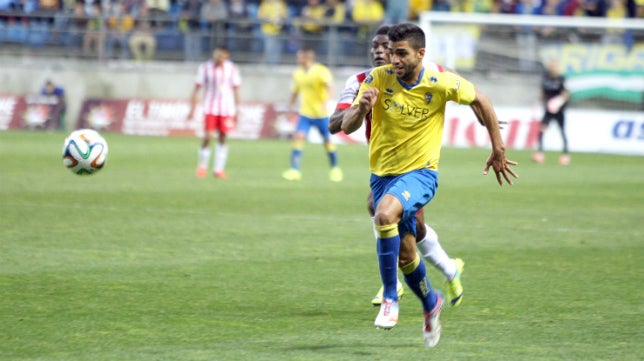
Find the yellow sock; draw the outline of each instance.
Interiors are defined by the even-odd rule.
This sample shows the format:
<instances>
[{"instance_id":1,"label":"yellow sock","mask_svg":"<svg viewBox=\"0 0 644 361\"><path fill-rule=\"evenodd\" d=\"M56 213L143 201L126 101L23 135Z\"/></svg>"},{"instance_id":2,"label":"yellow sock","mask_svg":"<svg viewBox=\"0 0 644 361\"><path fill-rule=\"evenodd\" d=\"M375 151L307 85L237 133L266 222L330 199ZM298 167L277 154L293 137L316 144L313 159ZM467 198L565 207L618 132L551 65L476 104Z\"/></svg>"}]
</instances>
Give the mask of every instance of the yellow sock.
<instances>
[{"instance_id":1,"label":"yellow sock","mask_svg":"<svg viewBox=\"0 0 644 361\"><path fill-rule=\"evenodd\" d=\"M412 273L413 271L417 269L420 263L420 258L418 254L416 254L415 259L410 263L401 267L400 268L403 273L407 275Z\"/></svg>"}]
</instances>

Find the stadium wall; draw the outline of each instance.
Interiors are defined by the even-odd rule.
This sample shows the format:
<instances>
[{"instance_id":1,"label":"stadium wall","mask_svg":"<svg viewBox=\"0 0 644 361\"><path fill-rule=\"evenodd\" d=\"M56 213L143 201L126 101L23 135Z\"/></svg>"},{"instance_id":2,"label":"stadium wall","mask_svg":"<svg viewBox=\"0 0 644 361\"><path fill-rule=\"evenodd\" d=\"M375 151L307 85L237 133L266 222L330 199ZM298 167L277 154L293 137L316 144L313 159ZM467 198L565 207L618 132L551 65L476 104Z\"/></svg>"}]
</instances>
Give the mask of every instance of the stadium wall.
<instances>
[{"instance_id":1,"label":"stadium wall","mask_svg":"<svg viewBox=\"0 0 644 361\"><path fill-rule=\"evenodd\" d=\"M84 98L133 98L186 99L190 96L196 72L196 63L151 63L143 64L130 62L109 64L99 67L91 63L71 61L45 62L40 60L17 62L0 62L0 93L14 95L37 94L44 83L48 78L65 89L68 106L66 121L73 122L78 116ZM292 66L241 66L244 85L241 90L242 99L246 101L287 103L290 95ZM533 77L489 74L484 77L467 75L499 105L509 105L532 104L537 97L539 77ZM334 68L336 96L340 93L348 76L362 69L358 68Z\"/></svg>"},{"instance_id":2,"label":"stadium wall","mask_svg":"<svg viewBox=\"0 0 644 361\"><path fill-rule=\"evenodd\" d=\"M102 129L136 135L198 135L203 130L200 119L186 120L188 99L193 86L196 64L185 63L115 64L98 68L86 63L28 64L8 64L0 66L0 123L15 127L24 127L24 95L37 94L46 80L50 79L65 88L68 102L66 129L85 126L101 129L106 118L113 118ZM243 66L241 70L245 82L242 88L243 106L238 127L230 136L239 139L256 139L262 137L288 137L293 129L293 119L286 119L286 107L290 94L292 66L260 67ZM618 110L607 111L584 104L581 108L570 107L567 126L571 151L644 155L644 113ZM539 76L488 73L484 75L464 74L491 97L500 119L507 122L503 134L509 149L534 149L541 110L536 101L539 93ZM456 147L489 147L484 129L478 125L469 107L450 107L447 112L444 144ZM360 69L334 69L336 97L343 87L346 78ZM23 111L12 110L13 122L6 121L7 95L16 95L12 99L22 98ZM545 149L555 151L562 149L554 125L545 136ZM335 139L339 142L364 142L364 134L360 131L348 136L341 134ZM311 132L310 140L318 143L317 133ZM329 103L329 108L334 106L334 100Z\"/></svg>"}]
</instances>

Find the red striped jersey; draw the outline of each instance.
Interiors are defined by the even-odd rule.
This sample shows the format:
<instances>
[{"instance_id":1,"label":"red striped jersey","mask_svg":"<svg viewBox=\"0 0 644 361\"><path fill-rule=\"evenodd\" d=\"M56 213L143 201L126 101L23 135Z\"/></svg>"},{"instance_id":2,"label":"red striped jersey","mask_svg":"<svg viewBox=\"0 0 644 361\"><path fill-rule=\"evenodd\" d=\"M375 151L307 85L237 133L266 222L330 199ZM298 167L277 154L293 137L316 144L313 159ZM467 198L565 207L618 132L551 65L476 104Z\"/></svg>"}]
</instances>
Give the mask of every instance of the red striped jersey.
<instances>
[{"instance_id":1,"label":"red striped jersey","mask_svg":"<svg viewBox=\"0 0 644 361\"><path fill-rule=\"evenodd\" d=\"M197 71L196 84L204 89L203 106L203 112L207 115L209 114L221 116L233 116L237 113L234 94L233 89L241 86L242 80L238 67L231 61L227 60L217 67L213 60L210 61L200 64Z\"/></svg>"}]
</instances>

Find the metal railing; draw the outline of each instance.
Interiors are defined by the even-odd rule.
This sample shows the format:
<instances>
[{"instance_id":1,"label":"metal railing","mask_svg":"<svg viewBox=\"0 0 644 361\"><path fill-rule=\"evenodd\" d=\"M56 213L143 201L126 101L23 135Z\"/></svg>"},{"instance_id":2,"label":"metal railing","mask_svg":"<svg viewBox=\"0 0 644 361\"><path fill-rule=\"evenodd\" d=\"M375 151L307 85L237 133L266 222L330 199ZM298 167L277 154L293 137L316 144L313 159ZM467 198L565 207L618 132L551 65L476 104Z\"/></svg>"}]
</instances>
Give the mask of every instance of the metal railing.
<instances>
[{"instance_id":1,"label":"metal railing","mask_svg":"<svg viewBox=\"0 0 644 361\"><path fill-rule=\"evenodd\" d=\"M234 60L241 63L291 64L295 62L295 52L302 46L312 47L317 51L319 60L330 66L365 66L369 64L368 53L372 34L377 26L362 26L354 23L334 24L323 24L322 31L315 33L307 32L293 22L285 23L280 34L275 36L267 36L261 30L262 21L250 19L231 19L215 22L193 22L192 26L186 21L172 16L151 16L145 19L133 19L134 25L132 29L124 32L118 31L115 25L119 19L103 16L96 17L80 16L64 13L27 13L0 11L0 56L23 56L51 58L76 58L102 62L127 59L143 61L202 61L208 58L215 44L222 44L228 47ZM145 22L151 27L144 30L138 26Z\"/></svg>"}]
</instances>

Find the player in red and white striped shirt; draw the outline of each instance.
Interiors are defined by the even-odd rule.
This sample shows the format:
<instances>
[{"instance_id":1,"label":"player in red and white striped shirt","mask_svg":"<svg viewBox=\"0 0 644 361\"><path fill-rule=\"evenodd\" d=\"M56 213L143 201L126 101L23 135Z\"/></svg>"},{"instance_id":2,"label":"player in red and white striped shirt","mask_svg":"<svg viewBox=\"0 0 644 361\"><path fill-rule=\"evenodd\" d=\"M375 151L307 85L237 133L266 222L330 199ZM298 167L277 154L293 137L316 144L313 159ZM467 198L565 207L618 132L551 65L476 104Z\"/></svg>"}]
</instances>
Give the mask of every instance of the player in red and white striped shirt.
<instances>
[{"instance_id":1,"label":"player in red and white striped shirt","mask_svg":"<svg viewBox=\"0 0 644 361\"><path fill-rule=\"evenodd\" d=\"M214 176L224 179L228 177L224 170L228 155L228 147L226 143L227 134L236 124L240 100L239 91L242 81L238 67L229 59L229 50L221 45L213 50L212 60L199 65L195 84L191 98L191 106L188 119L193 117L198 97L199 90L203 88L203 109L205 130L202 144L198 154L198 166L196 176L202 178L206 176L211 153L210 142L215 131L218 132L218 142L215 147Z\"/></svg>"}]
</instances>

